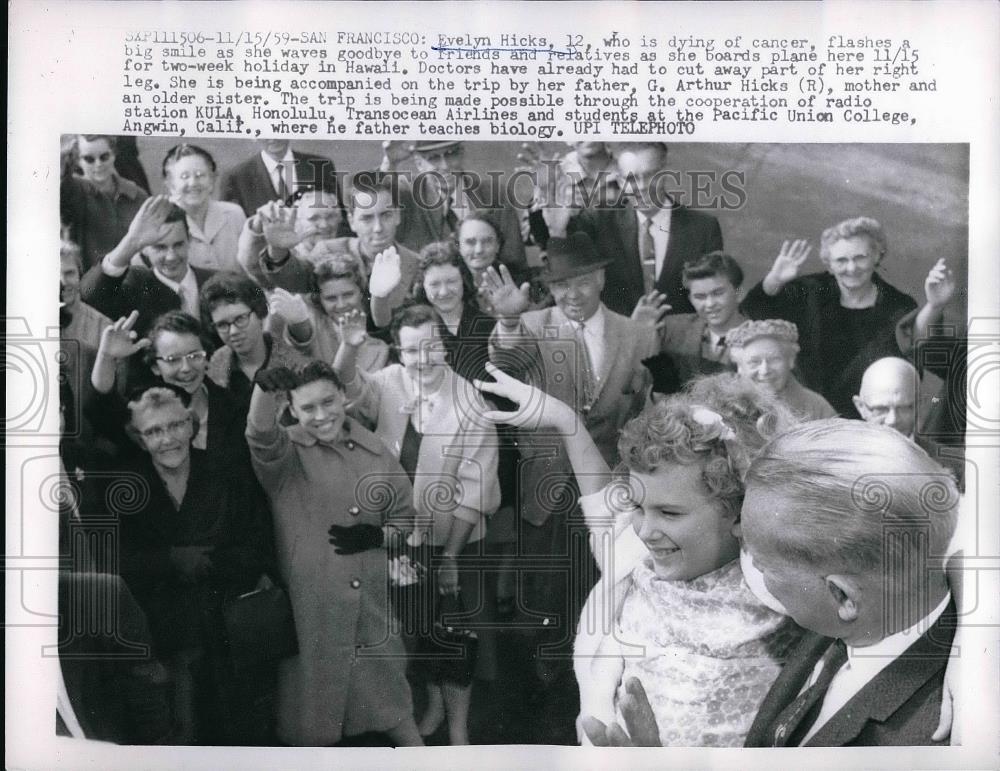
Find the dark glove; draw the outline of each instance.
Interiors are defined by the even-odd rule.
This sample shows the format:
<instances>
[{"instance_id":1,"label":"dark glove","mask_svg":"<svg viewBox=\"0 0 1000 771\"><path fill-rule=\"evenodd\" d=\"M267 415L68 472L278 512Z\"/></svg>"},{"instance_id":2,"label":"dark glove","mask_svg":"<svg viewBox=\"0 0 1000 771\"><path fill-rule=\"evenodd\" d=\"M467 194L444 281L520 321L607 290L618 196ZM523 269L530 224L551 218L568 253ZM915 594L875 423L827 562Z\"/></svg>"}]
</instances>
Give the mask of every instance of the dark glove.
<instances>
[{"instance_id":1,"label":"dark glove","mask_svg":"<svg viewBox=\"0 0 1000 771\"><path fill-rule=\"evenodd\" d=\"M652 390L657 393L669 395L680 391L683 385L681 375L677 365L669 354L662 352L654 356L643 360L642 363L652 375Z\"/></svg>"},{"instance_id":2,"label":"dark glove","mask_svg":"<svg viewBox=\"0 0 1000 771\"><path fill-rule=\"evenodd\" d=\"M280 367L258 370L254 377L254 383L260 387L264 392L281 391L289 391L295 389L299 384L298 379L294 372L287 367L281 366Z\"/></svg>"},{"instance_id":3,"label":"dark glove","mask_svg":"<svg viewBox=\"0 0 1000 771\"><path fill-rule=\"evenodd\" d=\"M344 526L332 525L328 531L330 544L336 546L335 553L346 555L354 554L382 547L384 540L384 533L381 527L368 524L359 524L351 526Z\"/></svg>"}]
</instances>

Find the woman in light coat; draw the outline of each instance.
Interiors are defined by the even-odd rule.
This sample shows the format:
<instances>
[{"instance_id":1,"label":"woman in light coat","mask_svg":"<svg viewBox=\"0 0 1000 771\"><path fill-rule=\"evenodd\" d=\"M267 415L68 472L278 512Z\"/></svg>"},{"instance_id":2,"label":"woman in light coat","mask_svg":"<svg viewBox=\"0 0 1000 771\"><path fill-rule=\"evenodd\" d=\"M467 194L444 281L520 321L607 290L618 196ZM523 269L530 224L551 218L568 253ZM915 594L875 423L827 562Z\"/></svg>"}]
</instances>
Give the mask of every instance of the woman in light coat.
<instances>
[{"instance_id":1,"label":"woman in light coat","mask_svg":"<svg viewBox=\"0 0 1000 771\"><path fill-rule=\"evenodd\" d=\"M278 569L291 597L300 653L282 662L279 674L277 732L279 740L295 746L328 746L347 736L382 731L397 745L422 744L414 723L410 690L405 674L405 650L391 622L388 597L388 565L383 528L395 521L405 528L412 525L411 487L395 461L373 434L345 416L343 388L329 364L314 361L301 370L275 369L257 372L246 429L254 468L273 505ZM298 423L286 429L277 424L275 391L288 391L289 410ZM346 534L336 548L327 542L328 529Z\"/></svg>"},{"instance_id":2,"label":"woman in light coat","mask_svg":"<svg viewBox=\"0 0 1000 771\"><path fill-rule=\"evenodd\" d=\"M443 324L435 309L425 305L412 305L398 310L390 328L402 362L370 374L356 368L353 360L364 338L363 328L345 337L336 361L354 412L374 426L375 432L413 481L418 535L434 548L429 573L436 577L439 595L459 594L469 618L460 625L472 625L479 638L478 674L488 676L491 664L482 616L482 570L458 570L461 560L479 555L486 530L486 520L499 506L500 492L497 474L498 444L494 427L480 417L487 405L475 388L450 368L441 336ZM447 716L451 744L466 744L472 669L456 682L450 675L428 683L428 706L421 724L421 734L430 736Z\"/></svg>"}]
</instances>

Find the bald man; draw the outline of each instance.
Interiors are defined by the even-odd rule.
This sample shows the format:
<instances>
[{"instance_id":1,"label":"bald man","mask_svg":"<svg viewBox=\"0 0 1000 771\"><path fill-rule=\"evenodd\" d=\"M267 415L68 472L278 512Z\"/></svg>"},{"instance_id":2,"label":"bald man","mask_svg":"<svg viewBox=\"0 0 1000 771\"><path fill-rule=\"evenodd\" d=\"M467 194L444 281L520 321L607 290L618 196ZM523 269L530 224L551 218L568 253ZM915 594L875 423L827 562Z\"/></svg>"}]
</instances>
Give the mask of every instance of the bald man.
<instances>
[{"instance_id":1,"label":"bald man","mask_svg":"<svg viewBox=\"0 0 1000 771\"><path fill-rule=\"evenodd\" d=\"M964 493L964 465L963 448L942 445L916 431L916 401L919 385L919 376L914 366L904 359L893 357L886 357L875 361L864 371L859 394L853 397L854 406L865 422L888 426L908 437L925 450L929 455L954 473L961 489Z\"/></svg>"},{"instance_id":2,"label":"bald man","mask_svg":"<svg viewBox=\"0 0 1000 771\"><path fill-rule=\"evenodd\" d=\"M886 357L875 361L864 371L859 394L852 397L855 408L866 422L889 426L913 440L915 431L916 398L919 381L917 370L906 360L894 357Z\"/></svg>"}]
</instances>

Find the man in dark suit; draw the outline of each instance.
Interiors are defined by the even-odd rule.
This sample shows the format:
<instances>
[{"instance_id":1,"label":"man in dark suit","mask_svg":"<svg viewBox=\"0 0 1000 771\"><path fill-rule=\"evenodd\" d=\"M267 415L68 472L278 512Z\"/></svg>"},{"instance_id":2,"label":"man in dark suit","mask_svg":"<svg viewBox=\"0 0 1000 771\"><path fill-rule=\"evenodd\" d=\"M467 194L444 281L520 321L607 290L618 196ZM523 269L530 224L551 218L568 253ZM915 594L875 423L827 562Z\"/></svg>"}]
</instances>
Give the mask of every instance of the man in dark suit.
<instances>
[{"instance_id":1,"label":"man in dark suit","mask_svg":"<svg viewBox=\"0 0 1000 771\"><path fill-rule=\"evenodd\" d=\"M714 216L687 208L672 200L668 191L677 178L667 166L667 146L662 143L629 143L620 146L616 154L616 162L623 195L631 200L628 206L586 209L569 221L568 232L584 231L594 240L599 253L616 257L606 269L606 283L602 299L610 309L625 315L631 314L640 297L654 290L666 295L672 313L693 313L694 309L682 284L682 271L684 262L723 248L721 229ZM557 234L550 225L553 236Z\"/></svg>"},{"instance_id":2,"label":"man in dark suit","mask_svg":"<svg viewBox=\"0 0 1000 771\"><path fill-rule=\"evenodd\" d=\"M464 144L456 140L418 142L414 144L386 142L380 172L398 173L398 165L411 156L418 172L411 180L400 177L398 187L401 218L395 239L416 253L430 242L452 239L457 233L461 220L473 210L491 210L499 222L502 243L498 260L516 272L523 271L527 266L519 214L507 198L501 179L494 176L480 178L465 169Z\"/></svg>"},{"instance_id":3,"label":"man in dark suit","mask_svg":"<svg viewBox=\"0 0 1000 771\"><path fill-rule=\"evenodd\" d=\"M929 745L938 725L942 687L955 627L955 611L944 570L928 567L928 558L947 554L956 523L959 495L953 479L917 445L888 427L837 419L807 423L774 439L750 466L742 515L742 531L753 566L762 570L765 588L807 632L762 704L745 743L752 746ZM941 493L932 506L926 505L928 489Z\"/></svg>"},{"instance_id":4,"label":"man in dark suit","mask_svg":"<svg viewBox=\"0 0 1000 771\"><path fill-rule=\"evenodd\" d=\"M340 200L340 188L333 161L324 157L291 150L291 143L285 139L259 139L261 151L229 171L223 179L221 199L239 204L249 218L262 206L271 201L285 202L298 191L304 189L317 189L332 193Z\"/></svg>"},{"instance_id":5,"label":"man in dark suit","mask_svg":"<svg viewBox=\"0 0 1000 771\"><path fill-rule=\"evenodd\" d=\"M81 281L80 294L85 302L111 319L118 319L138 310L138 320L134 328L138 335L143 336L156 317L170 310L183 310L196 318L200 318L199 297L200 288L215 272L190 266L187 253L189 237L185 212L164 196L158 196L146 200L140 208L123 239L100 262L89 269ZM141 254L149 267L130 264L135 254Z\"/></svg>"},{"instance_id":6,"label":"man in dark suit","mask_svg":"<svg viewBox=\"0 0 1000 771\"><path fill-rule=\"evenodd\" d=\"M917 445L888 427L835 418L804 423L774 438L750 464L740 522L745 552L741 559L745 580L764 605L787 615L806 631L760 706L744 743L751 747L915 746L943 743L946 733L939 725L944 680L956 624L956 611L944 570L928 561L948 555L957 519L959 495L953 479ZM633 730L630 738L615 723L608 727L589 717L584 729L595 744L659 745L655 721L638 680L628 681L622 711Z\"/></svg>"}]
</instances>

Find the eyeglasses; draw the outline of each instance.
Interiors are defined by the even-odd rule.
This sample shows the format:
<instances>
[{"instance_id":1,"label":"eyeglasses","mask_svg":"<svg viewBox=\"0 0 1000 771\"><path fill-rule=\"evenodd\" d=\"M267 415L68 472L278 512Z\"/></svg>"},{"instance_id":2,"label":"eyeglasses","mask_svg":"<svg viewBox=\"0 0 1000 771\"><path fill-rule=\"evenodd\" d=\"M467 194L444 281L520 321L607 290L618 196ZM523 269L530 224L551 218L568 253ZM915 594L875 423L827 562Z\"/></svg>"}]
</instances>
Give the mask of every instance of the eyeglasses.
<instances>
[{"instance_id":1,"label":"eyeglasses","mask_svg":"<svg viewBox=\"0 0 1000 771\"><path fill-rule=\"evenodd\" d=\"M182 181L186 182L192 179L199 181L211 176L211 172L203 171L197 171L193 172L184 172L176 176Z\"/></svg>"},{"instance_id":2,"label":"eyeglasses","mask_svg":"<svg viewBox=\"0 0 1000 771\"><path fill-rule=\"evenodd\" d=\"M228 334L231 328L242 329L247 327L253 314L253 311L248 311L234 317L228 321L222 321L216 322L212 325L220 335L224 334Z\"/></svg>"},{"instance_id":3,"label":"eyeglasses","mask_svg":"<svg viewBox=\"0 0 1000 771\"><path fill-rule=\"evenodd\" d=\"M89 164L93 164L99 161L103 163L111 159L111 152L103 152L99 156L87 155L81 156L81 160L85 163Z\"/></svg>"},{"instance_id":4,"label":"eyeglasses","mask_svg":"<svg viewBox=\"0 0 1000 771\"><path fill-rule=\"evenodd\" d=\"M873 416L881 418L887 417L890 411L894 411L898 414L909 414L915 412L915 405L911 404L889 405L870 405L863 402L864 406Z\"/></svg>"},{"instance_id":5,"label":"eyeglasses","mask_svg":"<svg viewBox=\"0 0 1000 771\"><path fill-rule=\"evenodd\" d=\"M187 354L162 357L160 356L155 357L155 360L170 367L180 367L185 360L190 366L205 361L207 354L204 350L200 350L191 352Z\"/></svg>"},{"instance_id":6,"label":"eyeglasses","mask_svg":"<svg viewBox=\"0 0 1000 771\"><path fill-rule=\"evenodd\" d=\"M191 421L190 417L181 420L173 421L162 426L154 426L140 432L140 435L146 440L160 440L169 435L173 436L181 434Z\"/></svg>"}]
</instances>

